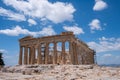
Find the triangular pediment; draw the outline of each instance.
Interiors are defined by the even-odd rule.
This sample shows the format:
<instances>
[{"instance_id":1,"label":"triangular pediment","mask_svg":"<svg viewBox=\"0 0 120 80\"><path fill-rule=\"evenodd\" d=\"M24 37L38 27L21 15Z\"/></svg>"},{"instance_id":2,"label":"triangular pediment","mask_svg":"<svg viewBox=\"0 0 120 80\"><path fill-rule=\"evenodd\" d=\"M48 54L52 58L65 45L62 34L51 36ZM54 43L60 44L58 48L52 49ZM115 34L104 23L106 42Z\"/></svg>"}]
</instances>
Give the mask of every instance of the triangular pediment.
<instances>
[{"instance_id":1,"label":"triangular pediment","mask_svg":"<svg viewBox=\"0 0 120 80\"><path fill-rule=\"evenodd\" d=\"M26 40L33 39L33 36L26 36L22 38L21 37L20 42L22 40Z\"/></svg>"}]
</instances>

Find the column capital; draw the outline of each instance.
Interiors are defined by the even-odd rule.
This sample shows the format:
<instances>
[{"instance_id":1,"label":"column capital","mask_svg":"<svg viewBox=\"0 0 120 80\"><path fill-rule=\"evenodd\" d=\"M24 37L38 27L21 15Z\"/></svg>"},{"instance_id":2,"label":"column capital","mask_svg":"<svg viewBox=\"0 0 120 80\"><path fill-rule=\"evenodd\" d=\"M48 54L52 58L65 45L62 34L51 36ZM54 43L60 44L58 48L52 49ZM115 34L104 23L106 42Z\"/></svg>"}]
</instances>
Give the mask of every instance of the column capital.
<instances>
[{"instance_id":1,"label":"column capital","mask_svg":"<svg viewBox=\"0 0 120 80\"><path fill-rule=\"evenodd\" d=\"M59 42L55 41L54 40L53 44L57 44Z\"/></svg>"},{"instance_id":2,"label":"column capital","mask_svg":"<svg viewBox=\"0 0 120 80\"><path fill-rule=\"evenodd\" d=\"M35 47L33 48L37 49L39 45L37 44L32 46Z\"/></svg>"},{"instance_id":3,"label":"column capital","mask_svg":"<svg viewBox=\"0 0 120 80\"><path fill-rule=\"evenodd\" d=\"M60 41L63 43L64 43L67 41L65 40Z\"/></svg>"}]
</instances>

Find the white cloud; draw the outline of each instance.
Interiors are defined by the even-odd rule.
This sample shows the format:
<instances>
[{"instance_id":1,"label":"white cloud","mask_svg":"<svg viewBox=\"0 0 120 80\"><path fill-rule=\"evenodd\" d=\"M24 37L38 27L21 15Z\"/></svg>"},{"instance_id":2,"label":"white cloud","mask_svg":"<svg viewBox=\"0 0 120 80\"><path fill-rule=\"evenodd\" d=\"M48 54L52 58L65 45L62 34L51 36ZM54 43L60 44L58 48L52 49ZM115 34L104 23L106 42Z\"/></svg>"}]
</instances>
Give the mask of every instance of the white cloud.
<instances>
[{"instance_id":1,"label":"white cloud","mask_svg":"<svg viewBox=\"0 0 120 80\"><path fill-rule=\"evenodd\" d=\"M28 19L28 22L30 26L35 25L37 25L36 21L32 19Z\"/></svg>"},{"instance_id":2,"label":"white cloud","mask_svg":"<svg viewBox=\"0 0 120 80\"><path fill-rule=\"evenodd\" d=\"M4 49L0 49L1 54L2 53L6 53L8 51Z\"/></svg>"},{"instance_id":3,"label":"white cloud","mask_svg":"<svg viewBox=\"0 0 120 80\"><path fill-rule=\"evenodd\" d=\"M103 37L98 39L101 41L115 41L115 40L119 41L119 37L118 39L113 38L115 37L109 38L107 38L103 36Z\"/></svg>"},{"instance_id":4,"label":"white cloud","mask_svg":"<svg viewBox=\"0 0 120 80\"><path fill-rule=\"evenodd\" d=\"M68 3L58 2L52 3L47 0L30 0L26 1L22 0L4 0L4 3L7 5L11 6L16 9L16 10L21 12L28 16L41 19L44 18L45 18L55 23L60 23L65 21L69 21L73 20L73 13L75 12L75 8L72 6L73 5Z\"/></svg>"},{"instance_id":5,"label":"white cloud","mask_svg":"<svg viewBox=\"0 0 120 80\"><path fill-rule=\"evenodd\" d=\"M4 53L2 55L4 62L6 66L12 66L17 64L18 62L18 53L16 56L16 53L10 54L7 50L3 49L0 49L0 53ZM9 63L9 61L10 61L10 62Z\"/></svg>"},{"instance_id":6,"label":"white cloud","mask_svg":"<svg viewBox=\"0 0 120 80\"><path fill-rule=\"evenodd\" d=\"M95 4L93 8L94 11L100 11L105 9L105 7L106 9L108 5L107 4L107 3L102 0L95 0Z\"/></svg>"},{"instance_id":7,"label":"white cloud","mask_svg":"<svg viewBox=\"0 0 120 80\"><path fill-rule=\"evenodd\" d=\"M4 61L6 66L13 66L18 64L18 58L19 60L18 56L19 58L18 53L12 53L14 54L6 53L4 54L3 55L3 59ZM9 63L9 61L10 61L10 62Z\"/></svg>"},{"instance_id":8,"label":"white cloud","mask_svg":"<svg viewBox=\"0 0 120 80\"><path fill-rule=\"evenodd\" d=\"M109 53L105 53L107 54L104 54L98 57L99 58L97 62L99 63L97 64L120 64L120 60L119 62L120 58L120 56L111 54Z\"/></svg>"},{"instance_id":9,"label":"white cloud","mask_svg":"<svg viewBox=\"0 0 120 80\"><path fill-rule=\"evenodd\" d=\"M73 34L79 35L80 34L84 34L84 33L83 29L77 26L63 26L63 29L67 31L71 31L75 33Z\"/></svg>"},{"instance_id":10,"label":"white cloud","mask_svg":"<svg viewBox=\"0 0 120 80\"><path fill-rule=\"evenodd\" d=\"M0 34L5 34L11 36L17 36L21 34L30 35L35 35L36 33L35 32L31 32L26 29L23 29L19 26L17 26L11 29L0 30Z\"/></svg>"},{"instance_id":11,"label":"white cloud","mask_svg":"<svg viewBox=\"0 0 120 80\"><path fill-rule=\"evenodd\" d=\"M11 12L13 11L7 10L5 9L0 7L0 16L5 16L6 17L10 20L21 21L25 21L26 20L25 16L17 13Z\"/></svg>"},{"instance_id":12,"label":"white cloud","mask_svg":"<svg viewBox=\"0 0 120 80\"><path fill-rule=\"evenodd\" d=\"M97 19L93 19L89 24L91 31L98 30L102 30L100 21Z\"/></svg>"},{"instance_id":13,"label":"white cloud","mask_svg":"<svg viewBox=\"0 0 120 80\"><path fill-rule=\"evenodd\" d=\"M111 57L113 55L111 54L104 54L103 57Z\"/></svg>"},{"instance_id":14,"label":"white cloud","mask_svg":"<svg viewBox=\"0 0 120 80\"><path fill-rule=\"evenodd\" d=\"M99 39L101 40L97 43L98 42L90 42L86 43L90 46L90 48L94 49L97 53L102 52L111 51L120 50L120 38L107 38L103 37Z\"/></svg>"},{"instance_id":15,"label":"white cloud","mask_svg":"<svg viewBox=\"0 0 120 80\"><path fill-rule=\"evenodd\" d=\"M55 35L56 33L52 27L53 26L47 26L49 27L44 27L41 31L37 32L37 35L45 35L43 36L51 35Z\"/></svg>"},{"instance_id":16,"label":"white cloud","mask_svg":"<svg viewBox=\"0 0 120 80\"><path fill-rule=\"evenodd\" d=\"M5 34L11 36L17 36L21 34L26 35L40 36L45 35L43 36L52 35L56 34L52 27L50 26L43 28L41 31L37 32L33 32L26 29L23 29L19 26L17 26L11 29L0 30L0 34Z\"/></svg>"}]
</instances>

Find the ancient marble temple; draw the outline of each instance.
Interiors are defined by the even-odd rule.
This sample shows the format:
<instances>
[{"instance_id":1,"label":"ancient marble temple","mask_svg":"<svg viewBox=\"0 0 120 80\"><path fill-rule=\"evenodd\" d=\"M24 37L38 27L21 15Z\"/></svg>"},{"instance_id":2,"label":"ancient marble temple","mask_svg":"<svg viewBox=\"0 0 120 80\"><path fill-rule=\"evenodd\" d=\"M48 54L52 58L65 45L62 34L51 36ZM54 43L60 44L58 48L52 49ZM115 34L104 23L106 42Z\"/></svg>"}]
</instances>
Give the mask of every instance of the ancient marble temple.
<instances>
[{"instance_id":1,"label":"ancient marble temple","mask_svg":"<svg viewBox=\"0 0 120 80\"><path fill-rule=\"evenodd\" d=\"M48 36L35 38L31 36L27 36L19 40L20 46L19 61L19 65L37 64L71 64L75 65L82 64L94 64L94 56L95 54L94 50L90 49L85 43L78 39L77 39L73 33L74 32L63 32L59 35Z\"/></svg>"}]
</instances>

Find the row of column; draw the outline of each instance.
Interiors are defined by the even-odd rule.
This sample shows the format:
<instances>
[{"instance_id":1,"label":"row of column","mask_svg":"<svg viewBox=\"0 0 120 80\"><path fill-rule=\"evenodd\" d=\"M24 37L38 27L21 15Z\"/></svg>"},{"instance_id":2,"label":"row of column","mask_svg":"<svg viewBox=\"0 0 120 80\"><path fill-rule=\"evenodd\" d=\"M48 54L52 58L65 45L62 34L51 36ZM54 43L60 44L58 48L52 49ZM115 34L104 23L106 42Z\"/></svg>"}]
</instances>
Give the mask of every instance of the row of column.
<instances>
[{"instance_id":1,"label":"row of column","mask_svg":"<svg viewBox=\"0 0 120 80\"><path fill-rule=\"evenodd\" d=\"M45 43L44 58L42 55L43 51L42 50L42 44L40 44L37 46L30 46L32 47L24 46L25 47L21 46L20 47L19 62L19 65L26 64L24 65L29 64L36 64L34 63L41 64L48 64L49 60L49 43ZM53 51L52 60L52 64L58 64L58 55L57 46L57 42L52 43L54 44ZM61 58L62 63L65 64L66 62L66 55L65 46L65 42L62 42L62 45ZM73 57L72 45L70 41L69 43L69 54L70 58L69 59L70 63L73 63L72 58L73 60L72 56ZM37 52L37 59L36 56L36 50Z\"/></svg>"},{"instance_id":2,"label":"row of column","mask_svg":"<svg viewBox=\"0 0 120 80\"><path fill-rule=\"evenodd\" d=\"M24 46L20 46L19 62L19 65L26 64L24 65L31 64L49 64L51 58L52 63L50 64L56 64L60 63L58 61L59 59L58 58L57 43L57 42L52 43L54 44L52 56L49 55L49 43L45 43L44 46L44 51L42 51L42 44L40 44L36 46L32 46L30 47L26 46L22 47ZM77 43L69 41L69 52L68 54L70 55L66 55L69 57L69 63L72 64L76 65L79 64L94 64L94 56L93 52L90 53L89 51L85 51L84 48L81 47L77 45ZM62 45L61 57L60 59L62 62L62 64L66 64L67 60L66 59L65 42L63 40ZM44 55L41 54L44 53ZM37 56L36 54L37 52Z\"/></svg>"}]
</instances>

